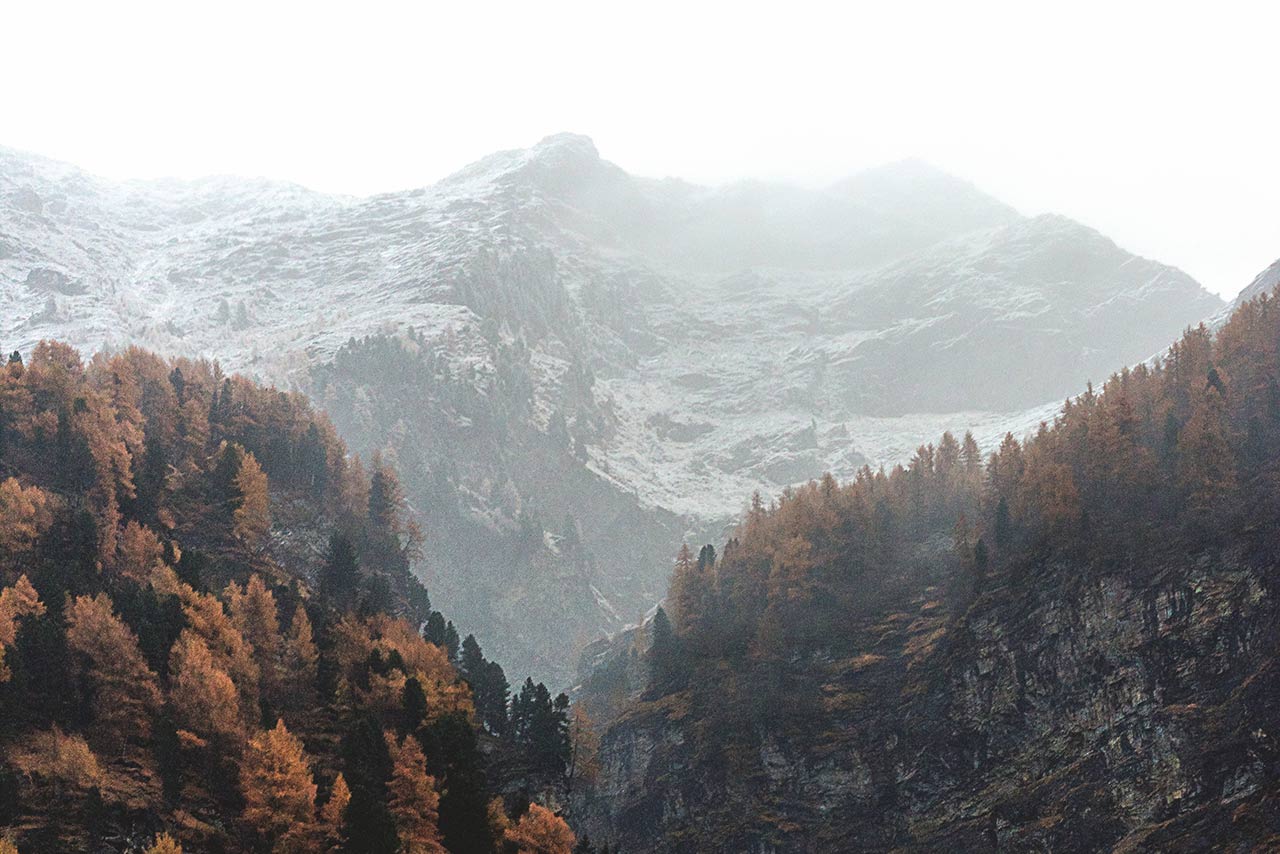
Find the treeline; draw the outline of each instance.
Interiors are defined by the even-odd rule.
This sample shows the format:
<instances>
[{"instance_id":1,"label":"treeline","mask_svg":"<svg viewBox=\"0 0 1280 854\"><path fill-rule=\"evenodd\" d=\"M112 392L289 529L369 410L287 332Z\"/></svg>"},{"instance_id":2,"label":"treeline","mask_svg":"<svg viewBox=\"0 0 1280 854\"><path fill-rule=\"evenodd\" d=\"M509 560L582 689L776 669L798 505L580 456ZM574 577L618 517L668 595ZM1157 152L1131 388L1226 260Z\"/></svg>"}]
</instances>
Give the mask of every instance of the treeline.
<instances>
[{"instance_id":1,"label":"treeline","mask_svg":"<svg viewBox=\"0 0 1280 854\"><path fill-rule=\"evenodd\" d=\"M1230 542L1280 558L1280 353L1280 303L1264 295L1240 307L1215 336L1203 326L1189 330L1161 359L1120 372L1102 386L1066 402L1058 417L1022 442L1010 434L985 459L971 436L944 435L938 444L921 447L907 465L876 471L864 467L851 482L840 486L830 476L788 492L768 507L757 496L722 551L680 552L665 608L651 624L652 697L685 687L691 668L719 659L781 660L797 648L838 641L854 613L869 613L905 590L944 584L959 609L994 584L1034 582L1036 570L1056 558L1070 557L1082 566L1128 567L1139 554L1163 550L1190 552Z\"/></svg>"},{"instance_id":2,"label":"treeline","mask_svg":"<svg viewBox=\"0 0 1280 854\"><path fill-rule=\"evenodd\" d=\"M557 791L576 772L567 699L528 681L512 700L505 673L436 611L410 569L420 542L393 470L376 460L368 473L303 397L255 385L204 361L166 360L136 349L83 362L72 347L43 341L26 360L15 352L0 369L0 850L241 851L568 852L576 843L564 819L530 799Z\"/></svg>"}]
</instances>

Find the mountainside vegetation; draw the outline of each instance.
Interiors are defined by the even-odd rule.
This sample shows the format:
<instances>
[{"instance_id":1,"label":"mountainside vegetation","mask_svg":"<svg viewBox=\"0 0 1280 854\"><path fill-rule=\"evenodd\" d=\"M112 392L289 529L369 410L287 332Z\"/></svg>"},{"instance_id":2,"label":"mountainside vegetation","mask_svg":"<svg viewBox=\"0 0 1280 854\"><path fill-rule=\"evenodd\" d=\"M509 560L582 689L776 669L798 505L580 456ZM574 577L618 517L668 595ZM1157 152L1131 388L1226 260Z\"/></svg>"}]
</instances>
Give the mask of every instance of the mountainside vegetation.
<instances>
[{"instance_id":1,"label":"mountainside vegetation","mask_svg":"<svg viewBox=\"0 0 1280 854\"><path fill-rule=\"evenodd\" d=\"M85 361L65 343L40 342L26 359L16 352L0 368L0 840L7 851L290 852L550 852L587 851L555 811L576 769L568 701L529 679L513 698L501 665L486 659L474 636L461 639L409 569L422 543L394 470L376 458L367 470L302 396L260 386L205 361L167 360L135 348Z\"/></svg>"},{"instance_id":2,"label":"mountainside vegetation","mask_svg":"<svg viewBox=\"0 0 1280 854\"><path fill-rule=\"evenodd\" d=\"M1203 326L1191 329L1160 359L1134 367L1066 402L1058 416L1022 442L1010 435L985 458L972 438L946 435L891 471L864 469L848 484L826 476L767 504L757 497L722 549L681 550L664 606L630 645L590 673L580 693L586 711L609 722L600 740L598 782L578 795L583 825L633 851L1123 850L1196 851L1218 846L1261 851L1280 845L1280 673L1275 653L1280 637L1280 301L1265 294L1240 306L1215 335Z\"/></svg>"}]
</instances>

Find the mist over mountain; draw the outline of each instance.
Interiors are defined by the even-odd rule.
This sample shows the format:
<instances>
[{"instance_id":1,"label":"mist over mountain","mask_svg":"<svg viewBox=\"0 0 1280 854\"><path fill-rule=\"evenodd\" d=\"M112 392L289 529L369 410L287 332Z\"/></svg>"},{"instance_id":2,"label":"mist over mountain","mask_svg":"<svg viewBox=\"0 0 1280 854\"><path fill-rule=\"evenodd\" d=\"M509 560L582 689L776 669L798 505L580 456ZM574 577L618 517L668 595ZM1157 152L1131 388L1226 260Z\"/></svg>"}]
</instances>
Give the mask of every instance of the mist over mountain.
<instances>
[{"instance_id":1,"label":"mist over mountain","mask_svg":"<svg viewBox=\"0 0 1280 854\"><path fill-rule=\"evenodd\" d=\"M1088 227L1057 216L1027 218L976 188L918 161L893 164L819 190L753 182L714 188L632 176L600 157L589 138L558 134L528 149L491 154L431 187L364 198L334 197L268 181L214 178L193 182L110 182L32 155L0 149L0 344L27 352L42 338L64 339L87 351L142 343L165 354L214 356L225 369L308 393L329 413L352 449L396 463L427 535L422 569L434 599L512 668L566 684L577 648L636 619L664 595L672 547L686 536L717 536L755 489L767 495L827 471L849 478L862 465L896 464L945 429L971 429L985 448L1009 430L1023 434L1082 384L1157 353L1184 328L1220 311L1222 302L1178 270L1132 255Z\"/></svg>"}]
</instances>

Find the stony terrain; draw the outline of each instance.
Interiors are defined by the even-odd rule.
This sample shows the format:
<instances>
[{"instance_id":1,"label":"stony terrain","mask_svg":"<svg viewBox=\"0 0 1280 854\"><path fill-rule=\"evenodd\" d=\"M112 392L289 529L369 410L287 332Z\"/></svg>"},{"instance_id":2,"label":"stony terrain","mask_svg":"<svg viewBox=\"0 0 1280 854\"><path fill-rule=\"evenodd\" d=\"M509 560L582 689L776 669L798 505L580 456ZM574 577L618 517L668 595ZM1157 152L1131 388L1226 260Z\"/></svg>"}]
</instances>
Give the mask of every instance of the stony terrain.
<instances>
[{"instance_id":1,"label":"stony terrain","mask_svg":"<svg viewBox=\"0 0 1280 854\"><path fill-rule=\"evenodd\" d=\"M990 590L957 622L934 590L863 621L857 646L798 651L780 674L742 674L740 695L718 697L714 709L693 705L685 694L642 703L635 694L625 715L608 730L601 749L601 787L576 807L582 826L630 851L701 851L714 839L715 849L764 852L883 851L1144 851L1265 850L1232 843L1274 837L1275 829L1275 686L1276 601L1258 557L1231 549L1192 556L1150 555L1123 574L1064 564L1041 567L1037 577ZM752 705L752 688L769 679L783 679L789 699L785 710ZM707 731L721 732L722 749L708 750Z\"/></svg>"}]
</instances>

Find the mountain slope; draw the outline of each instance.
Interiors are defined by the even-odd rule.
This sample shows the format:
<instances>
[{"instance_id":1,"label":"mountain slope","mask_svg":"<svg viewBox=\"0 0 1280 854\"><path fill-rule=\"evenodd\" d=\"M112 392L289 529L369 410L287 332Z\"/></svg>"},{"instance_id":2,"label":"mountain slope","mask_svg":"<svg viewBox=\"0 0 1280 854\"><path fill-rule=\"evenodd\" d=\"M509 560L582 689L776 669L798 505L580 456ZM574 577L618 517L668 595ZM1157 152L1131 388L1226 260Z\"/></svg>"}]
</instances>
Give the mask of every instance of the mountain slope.
<instances>
[{"instance_id":1,"label":"mountain slope","mask_svg":"<svg viewBox=\"0 0 1280 854\"><path fill-rule=\"evenodd\" d=\"M574 807L580 827L628 851L763 851L1112 850L1135 851L1270 850L1280 841L1278 620L1280 468L1280 299L1264 297L1241 305L1216 336L1192 329L1157 362L1128 371L1066 403L1054 422L1021 444L1010 437L985 461L948 435L890 476L866 474L841 487L830 479L802 487L773 506L752 506L717 556L710 547L677 563L663 615L615 649L595 648L579 698L605 726L598 758L600 776Z\"/></svg>"},{"instance_id":2,"label":"mountain slope","mask_svg":"<svg viewBox=\"0 0 1280 854\"><path fill-rule=\"evenodd\" d=\"M689 531L717 531L754 489L772 492L830 469L845 477L865 462L894 464L943 427L972 427L984 444L1036 424L1044 408L1084 382L1140 358L1220 305L1179 272L1131 256L1085 228L1054 218L1028 220L980 191L918 163L897 164L817 191L754 183L714 189L634 177L604 160L587 138L560 134L525 150L495 153L428 188L361 199L330 197L287 185L230 179L115 184L33 156L0 150L0 342L26 352L42 337L64 337L87 349L140 342L166 353L213 356L228 368L317 396L355 449L399 461L412 503L424 512L437 503L452 509L427 542L425 572L433 590L462 622L505 644L503 659L567 680L574 644L632 620L660 596L669 545ZM520 610L559 609L572 626L561 642L520 637ZM1000 366L1016 363L1029 368L1013 383ZM512 576L526 583L501 602Z\"/></svg>"}]
</instances>

